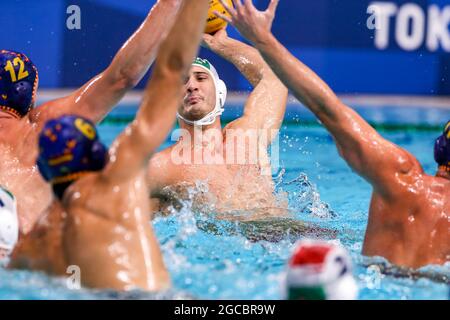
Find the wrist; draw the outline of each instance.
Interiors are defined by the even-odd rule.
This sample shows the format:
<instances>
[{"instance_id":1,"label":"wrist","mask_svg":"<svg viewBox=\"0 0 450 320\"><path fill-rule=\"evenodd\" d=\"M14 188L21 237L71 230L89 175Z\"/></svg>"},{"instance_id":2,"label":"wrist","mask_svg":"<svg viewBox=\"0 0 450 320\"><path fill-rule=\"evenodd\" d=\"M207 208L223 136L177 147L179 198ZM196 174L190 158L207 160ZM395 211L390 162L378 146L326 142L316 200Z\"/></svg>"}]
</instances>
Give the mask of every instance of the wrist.
<instances>
[{"instance_id":1,"label":"wrist","mask_svg":"<svg viewBox=\"0 0 450 320\"><path fill-rule=\"evenodd\" d=\"M262 34L256 37L257 38L253 41L254 45L257 49L261 49L272 45L276 42L276 39L271 32L266 32Z\"/></svg>"},{"instance_id":2,"label":"wrist","mask_svg":"<svg viewBox=\"0 0 450 320\"><path fill-rule=\"evenodd\" d=\"M225 38L227 39L223 39L217 42L211 49L213 51L217 54L224 56L228 55L234 51L235 46L235 42L233 42L233 39L229 38Z\"/></svg>"}]
</instances>

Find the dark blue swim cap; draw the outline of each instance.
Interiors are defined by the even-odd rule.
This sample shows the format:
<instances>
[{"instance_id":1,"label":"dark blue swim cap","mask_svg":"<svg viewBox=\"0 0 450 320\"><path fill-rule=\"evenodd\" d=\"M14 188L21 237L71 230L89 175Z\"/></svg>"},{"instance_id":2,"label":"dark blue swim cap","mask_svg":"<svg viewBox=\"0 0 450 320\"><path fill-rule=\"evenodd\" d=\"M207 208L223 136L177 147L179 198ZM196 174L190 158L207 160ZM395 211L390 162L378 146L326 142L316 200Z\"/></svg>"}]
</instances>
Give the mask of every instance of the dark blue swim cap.
<instances>
[{"instance_id":1,"label":"dark blue swim cap","mask_svg":"<svg viewBox=\"0 0 450 320\"><path fill-rule=\"evenodd\" d=\"M43 177L52 184L60 184L74 181L86 173L103 169L107 162L107 149L99 140L95 125L90 121L82 117L70 115L66 115L56 119L48 121L39 136L39 156L37 162L38 167Z\"/></svg>"},{"instance_id":2,"label":"dark blue swim cap","mask_svg":"<svg viewBox=\"0 0 450 320\"><path fill-rule=\"evenodd\" d=\"M448 121L444 129L444 131L442 135L436 139L434 151L434 157L439 166L449 166L450 168L450 121Z\"/></svg>"},{"instance_id":3,"label":"dark blue swim cap","mask_svg":"<svg viewBox=\"0 0 450 320\"><path fill-rule=\"evenodd\" d=\"M36 93L38 85L38 72L36 66L24 54L5 50L0 50L0 109L8 112L20 118L26 115L34 106Z\"/></svg>"}]
</instances>

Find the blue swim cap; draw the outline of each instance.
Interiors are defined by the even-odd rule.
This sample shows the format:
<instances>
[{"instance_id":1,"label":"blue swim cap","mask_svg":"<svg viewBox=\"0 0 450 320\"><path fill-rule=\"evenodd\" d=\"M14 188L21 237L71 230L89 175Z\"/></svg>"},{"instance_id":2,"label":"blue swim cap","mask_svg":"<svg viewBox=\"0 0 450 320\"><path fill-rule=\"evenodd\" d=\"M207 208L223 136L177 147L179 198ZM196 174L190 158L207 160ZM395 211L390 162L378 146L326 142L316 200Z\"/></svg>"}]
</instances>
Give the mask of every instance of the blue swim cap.
<instances>
[{"instance_id":1,"label":"blue swim cap","mask_svg":"<svg viewBox=\"0 0 450 320\"><path fill-rule=\"evenodd\" d=\"M48 121L39 136L39 154L37 162L38 167L43 177L52 184L59 184L71 182L77 179L86 173L103 169L107 162L107 149L99 140L95 125L90 121L82 117L70 115L66 115L53 120Z\"/></svg>"},{"instance_id":2,"label":"blue swim cap","mask_svg":"<svg viewBox=\"0 0 450 320\"><path fill-rule=\"evenodd\" d=\"M36 66L23 54L11 51L1 50L0 53L0 110L6 111L20 118L26 115L34 106L36 93L38 85L38 72Z\"/></svg>"},{"instance_id":3,"label":"blue swim cap","mask_svg":"<svg viewBox=\"0 0 450 320\"><path fill-rule=\"evenodd\" d=\"M442 135L436 139L434 151L434 157L439 166L445 166L450 167L450 121L448 121L444 129L444 131Z\"/></svg>"}]
</instances>

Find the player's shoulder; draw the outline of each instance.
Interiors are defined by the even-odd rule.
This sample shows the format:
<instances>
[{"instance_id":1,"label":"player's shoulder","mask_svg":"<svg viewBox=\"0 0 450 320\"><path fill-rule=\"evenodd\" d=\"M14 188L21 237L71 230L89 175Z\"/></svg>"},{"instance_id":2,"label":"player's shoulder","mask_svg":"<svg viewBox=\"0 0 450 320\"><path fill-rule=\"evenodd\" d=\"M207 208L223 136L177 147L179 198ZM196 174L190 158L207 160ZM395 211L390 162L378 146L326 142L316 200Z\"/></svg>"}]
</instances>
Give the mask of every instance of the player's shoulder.
<instances>
[{"instance_id":1,"label":"player's shoulder","mask_svg":"<svg viewBox=\"0 0 450 320\"><path fill-rule=\"evenodd\" d=\"M417 181L422 181L421 185L426 184L427 177L420 162L410 153L404 149L391 143L386 145L385 154L386 159L383 164L380 162L377 173L372 184L379 193L385 197L388 197L392 199L398 199L401 195L402 197L411 192L411 190L416 190Z\"/></svg>"},{"instance_id":2,"label":"player's shoulder","mask_svg":"<svg viewBox=\"0 0 450 320\"><path fill-rule=\"evenodd\" d=\"M71 96L63 97L47 101L34 108L28 113L28 117L31 123L35 123L39 122L46 121L54 117L57 117L63 107L67 107L68 104L72 102Z\"/></svg>"},{"instance_id":3,"label":"player's shoulder","mask_svg":"<svg viewBox=\"0 0 450 320\"><path fill-rule=\"evenodd\" d=\"M386 152L391 154L390 158L393 165L392 166L388 166L384 169L389 171L389 167L398 174L403 175L423 175L424 173L423 167L417 158L407 150L392 143L388 144Z\"/></svg>"},{"instance_id":4,"label":"player's shoulder","mask_svg":"<svg viewBox=\"0 0 450 320\"><path fill-rule=\"evenodd\" d=\"M247 117L243 116L226 125L223 129L223 133L224 137L227 137L227 135L234 135L240 132L249 130L253 130L258 129L257 124L253 121Z\"/></svg>"},{"instance_id":5,"label":"player's shoulder","mask_svg":"<svg viewBox=\"0 0 450 320\"><path fill-rule=\"evenodd\" d=\"M152 193L160 189L168 183L173 177L176 173L175 168L170 168L172 161L172 151L175 146L171 146L153 155L149 161L147 168L147 172L146 177L150 187Z\"/></svg>"},{"instance_id":6,"label":"player's shoulder","mask_svg":"<svg viewBox=\"0 0 450 320\"><path fill-rule=\"evenodd\" d=\"M149 161L149 167L156 167L161 168L169 163L175 145L173 145L169 147L153 154Z\"/></svg>"}]
</instances>

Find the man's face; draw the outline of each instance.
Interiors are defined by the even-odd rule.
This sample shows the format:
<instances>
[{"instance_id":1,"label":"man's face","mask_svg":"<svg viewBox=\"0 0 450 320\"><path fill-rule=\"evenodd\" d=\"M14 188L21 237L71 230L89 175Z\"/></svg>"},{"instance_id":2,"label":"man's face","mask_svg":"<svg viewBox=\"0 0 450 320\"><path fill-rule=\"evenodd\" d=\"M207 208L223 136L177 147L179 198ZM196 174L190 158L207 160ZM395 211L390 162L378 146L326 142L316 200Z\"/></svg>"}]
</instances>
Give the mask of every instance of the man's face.
<instances>
[{"instance_id":1,"label":"man's face","mask_svg":"<svg viewBox=\"0 0 450 320\"><path fill-rule=\"evenodd\" d=\"M191 70L185 86L185 94L182 105L178 111L181 116L186 119L192 121L200 120L214 109L216 101L216 94L215 85L211 75L202 68L194 65Z\"/></svg>"}]
</instances>

